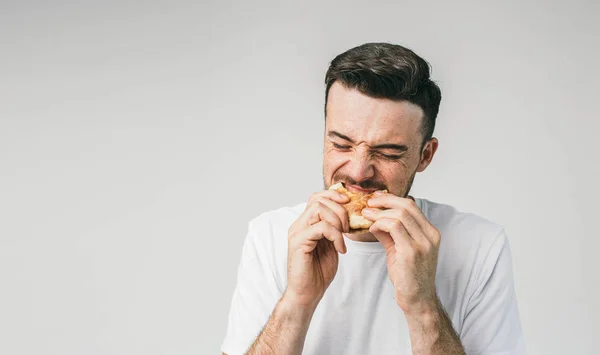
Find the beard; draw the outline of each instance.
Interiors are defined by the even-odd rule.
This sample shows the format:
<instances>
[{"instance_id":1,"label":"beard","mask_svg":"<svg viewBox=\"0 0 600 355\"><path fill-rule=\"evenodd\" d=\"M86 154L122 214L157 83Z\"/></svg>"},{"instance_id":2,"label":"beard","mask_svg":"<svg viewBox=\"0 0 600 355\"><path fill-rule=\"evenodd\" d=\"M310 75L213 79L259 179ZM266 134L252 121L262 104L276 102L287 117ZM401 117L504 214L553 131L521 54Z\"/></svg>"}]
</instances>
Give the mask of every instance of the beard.
<instances>
[{"instance_id":1,"label":"beard","mask_svg":"<svg viewBox=\"0 0 600 355\"><path fill-rule=\"evenodd\" d=\"M390 193L396 194L398 196L405 198L407 198L410 191L412 187L416 174L416 170L415 170L404 185L405 186L400 186L399 192L395 189L390 189L385 183L373 180L365 180L358 182L346 175L342 174L334 174L332 180L332 184L338 182L342 182L345 184L349 184L358 186L364 189L369 189L386 190ZM324 189L327 190L331 185L327 184L324 172L323 173L323 179Z\"/></svg>"}]
</instances>

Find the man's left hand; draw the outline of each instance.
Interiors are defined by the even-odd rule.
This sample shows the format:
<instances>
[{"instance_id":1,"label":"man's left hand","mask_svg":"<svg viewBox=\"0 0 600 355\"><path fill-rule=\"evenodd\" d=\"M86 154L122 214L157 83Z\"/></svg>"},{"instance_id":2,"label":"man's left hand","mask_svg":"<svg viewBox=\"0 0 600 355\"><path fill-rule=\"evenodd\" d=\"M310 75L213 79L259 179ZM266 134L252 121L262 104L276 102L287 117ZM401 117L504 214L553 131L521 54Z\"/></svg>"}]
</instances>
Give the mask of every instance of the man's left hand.
<instances>
[{"instance_id":1,"label":"man's left hand","mask_svg":"<svg viewBox=\"0 0 600 355\"><path fill-rule=\"evenodd\" d=\"M394 286L396 302L407 315L422 313L437 307L438 303L435 285L435 279L440 239L440 233L427 219L413 200L408 198L403 198L387 193L376 193L374 197L368 201L369 208L363 210L363 216L368 219L374 221L369 230L382 244L385 248L388 273Z\"/></svg>"}]
</instances>

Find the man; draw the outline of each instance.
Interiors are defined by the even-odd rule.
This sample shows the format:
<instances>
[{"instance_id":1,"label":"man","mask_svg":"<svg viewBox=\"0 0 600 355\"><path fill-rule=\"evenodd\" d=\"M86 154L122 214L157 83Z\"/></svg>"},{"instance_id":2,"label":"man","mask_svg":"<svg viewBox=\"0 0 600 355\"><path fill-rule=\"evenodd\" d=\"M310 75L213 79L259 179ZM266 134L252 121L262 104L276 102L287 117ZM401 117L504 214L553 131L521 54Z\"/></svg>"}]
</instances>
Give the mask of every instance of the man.
<instances>
[{"instance_id":1,"label":"man","mask_svg":"<svg viewBox=\"0 0 600 355\"><path fill-rule=\"evenodd\" d=\"M340 54L332 62L326 76L323 176L326 189L311 196L307 203L266 213L250 222L239 267L237 284L232 300L226 337L221 350L227 355L250 354L379 354L524 354L524 346L513 282L510 251L503 227L472 214L462 213L452 207L408 195L416 173L424 171L431 162L438 147L438 140L432 136L441 98L440 88L429 78L429 65L408 48L384 43L369 43ZM359 193L387 190L374 196L361 214L373 223L367 232L349 233L347 212L342 206L349 198L328 187L342 181L348 190Z\"/></svg>"}]
</instances>

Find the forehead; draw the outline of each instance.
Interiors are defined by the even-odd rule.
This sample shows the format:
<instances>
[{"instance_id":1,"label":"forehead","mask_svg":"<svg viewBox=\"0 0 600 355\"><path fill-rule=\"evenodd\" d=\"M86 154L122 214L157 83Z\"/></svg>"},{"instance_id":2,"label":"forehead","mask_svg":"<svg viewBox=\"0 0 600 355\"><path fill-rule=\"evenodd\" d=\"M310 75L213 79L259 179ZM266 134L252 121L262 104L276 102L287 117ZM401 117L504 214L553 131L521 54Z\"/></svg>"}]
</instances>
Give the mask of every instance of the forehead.
<instances>
[{"instance_id":1,"label":"forehead","mask_svg":"<svg viewBox=\"0 0 600 355\"><path fill-rule=\"evenodd\" d=\"M373 98L366 95L355 89L348 88L336 81L331 87L328 96L327 107L326 130L329 131L333 130L346 135L356 141L365 142L369 144L394 143L410 144L421 140L421 134L420 130L423 112L419 106L406 101L394 101L389 99Z\"/></svg>"}]
</instances>

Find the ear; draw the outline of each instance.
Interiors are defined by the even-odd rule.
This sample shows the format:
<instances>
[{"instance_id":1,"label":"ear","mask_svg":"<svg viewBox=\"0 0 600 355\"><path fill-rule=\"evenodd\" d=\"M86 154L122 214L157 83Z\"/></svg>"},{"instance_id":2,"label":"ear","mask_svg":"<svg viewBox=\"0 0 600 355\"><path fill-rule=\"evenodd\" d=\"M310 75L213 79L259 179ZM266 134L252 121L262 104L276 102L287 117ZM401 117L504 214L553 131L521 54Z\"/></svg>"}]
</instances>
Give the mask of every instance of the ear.
<instances>
[{"instance_id":1,"label":"ear","mask_svg":"<svg viewBox=\"0 0 600 355\"><path fill-rule=\"evenodd\" d=\"M431 163L436 152L439 144L438 138L433 137L424 145L419 164L417 168L417 172L423 172L429 165Z\"/></svg>"}]
</instances>

